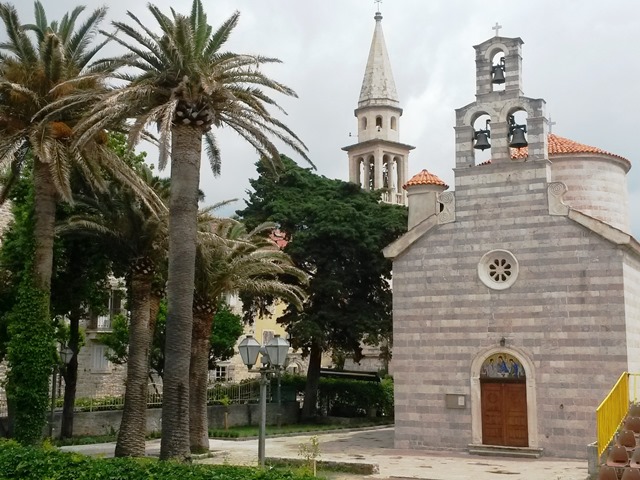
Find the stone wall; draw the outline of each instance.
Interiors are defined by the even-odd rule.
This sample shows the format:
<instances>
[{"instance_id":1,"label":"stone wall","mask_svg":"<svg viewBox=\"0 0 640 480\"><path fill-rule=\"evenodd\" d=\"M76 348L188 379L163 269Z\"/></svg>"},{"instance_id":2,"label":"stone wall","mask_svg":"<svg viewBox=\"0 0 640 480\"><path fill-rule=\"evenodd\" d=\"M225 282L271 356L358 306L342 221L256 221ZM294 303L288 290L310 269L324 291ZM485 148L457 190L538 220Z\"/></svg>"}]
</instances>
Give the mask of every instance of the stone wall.
<instances>
[{"instance_id":1,"label":"stone wall","mask_svg":"<svg viewBox=\"0 0 640 480\"><path fill-rule=\"evenodd\" d=\"M587 445L595 436L595 409L627 365L625 316L626 312L624 295L623 264L625 253L601 237L563 216L549 216L546 191L549 174L547 161L477 166L456 171L456 222L436 226L394 260L394 348L396 448L430 448L463 449L480 439L471 414L479 393L472 391L471 365L478 356L504 341L506 349L513 349L529 359L534 370L526 373L536 384L533 423L528 430L536 432L529 446L544 448L545 455L585 458ZM511 251L520 264L516 284L503 291L489 289L478 277L478 264L482 256L495 248ZM446 408L445 394L457 394L467 399L464 408ZM638 275L636 262L628 262L626 278L633 279Z\"/></svg>"},{"instance_id":2,"label":"stone wall","mask_svg":"<svg viewBox=\"0 0 640 480\"><path fill-rule=\"evenodd\" d=\"M593 154L557 155L552 158L552 180L567 184L568 190L564 198L565 203L578 210L626 232L630 232L629 215L629 202L626 184L626 176L629 166L628 162L612 157Z\"/></svg>"},{"instance_id":3,"label":"stone wall","mask_svg":"<svg viewBox=\"0 0 640 480\"><path fill-rule=\"evenodd\" d=\"M208 415L209 429L225 429L225 413L227 413L227 426L259 425L259 404L246 404L244 405L213 406L208 407ZM98 412L76 412L74 416L74 435L78 436L87 435L102 435L119 431L122 414L121 410ZM279 421L283 424L296 424L299 419L299 404L295 402L284 402L279 410L277 404L267 403L267 425L276 425ZM162 424L161 419L161 408L147 409L146 432L148 433L161 431ZM54 419L54 436L60 433L61 412L56 412Z\"/></svg>"}]
</instances>

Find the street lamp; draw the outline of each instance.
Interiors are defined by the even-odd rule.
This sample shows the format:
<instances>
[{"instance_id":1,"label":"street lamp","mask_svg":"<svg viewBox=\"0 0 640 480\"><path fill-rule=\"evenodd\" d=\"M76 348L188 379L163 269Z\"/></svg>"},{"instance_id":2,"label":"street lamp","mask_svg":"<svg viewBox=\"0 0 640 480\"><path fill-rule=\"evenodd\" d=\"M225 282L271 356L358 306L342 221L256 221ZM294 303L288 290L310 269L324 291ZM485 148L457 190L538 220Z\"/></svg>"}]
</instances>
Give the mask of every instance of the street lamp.
<instances>
[{"instance_id":1,"label":"street lamp","mask_svg":"<svg viewBox=\"0 0 640 480\"><path fill-rule=\"evenodd\" d=\"M258 353L262 354L260 373L260 417L258 451L259 463L261 467L265 467L265 448L266 426L266 389L268 381L268 374L276 372L284 366L289 348L289 343L279 335L275 335L267 344L263 346L251 335L247 335L240 343L238 347L243 363L251 370L257 359Z\"/></svg>"},{"instance_id":2,"label":"street lamp","mask_svg":"<svg viewBox=\"0 0 640 480\"><path fill-rule=\"evenodd\" d=\"M57 376L59 372L59 368L61 364L67 366L73 358L74 352L70 347L61 345L60 343L58 351L59 361L57 361L53 367L52 379L51 396L50 416L49 423L49 437L53 438L54 414L56 395L56 388Z\"/></svg>"}]
</instances>

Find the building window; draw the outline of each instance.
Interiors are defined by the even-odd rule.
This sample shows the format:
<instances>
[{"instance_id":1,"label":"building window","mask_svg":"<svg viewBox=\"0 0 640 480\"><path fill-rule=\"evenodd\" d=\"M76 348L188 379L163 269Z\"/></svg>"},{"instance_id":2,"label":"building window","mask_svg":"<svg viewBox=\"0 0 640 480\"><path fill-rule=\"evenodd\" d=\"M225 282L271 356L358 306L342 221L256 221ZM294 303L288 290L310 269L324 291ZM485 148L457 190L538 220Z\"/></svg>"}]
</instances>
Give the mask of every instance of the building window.
<instances>
[{"instance_id":1,"label":"building window","mask_svg":"<svg viewBox=\"0 0 640 480\"><path fill-rule=\"evenodd\" d=\"M209 372L209 378L211 382L226 382L231 381L230 374L230 370L228 365L217 365L214 369Z\"/></svg>"},{"instance_id":2,"label":"building window","mask_svg":"<svg viewBox=\"0 0 640 480\"><path fill-rule=\"evenodd\" d=\"M265 345L274 338L274 333L276 333L272 330L263 330L262 335L262 345Z\"/></svg>"},{"instance_id":3,"label":"building window","mask_svg":"<svg viewBox=\"0 0 640 480\"><path fill-rule=\"evenodd\" d=\"M514 255L510 252L506 250L494 250L485 254L481 259L478 265L478 274L481 281L488 287L495 290L503 290L512 286L515 282L517 278L519 270L519 265Z\"/></svg>"},{"instance_id":4,"label":"building window","mask_svg":"<svg viewBox=\"0 0 640 480\"><path fill-rule=\"evenodd\" d=\"M105 345L97 344L91 344L91 369L92 373L108 373L111 369L111 365L108 359L106 358L107 348Z\"/></svg>"}]
</instances>

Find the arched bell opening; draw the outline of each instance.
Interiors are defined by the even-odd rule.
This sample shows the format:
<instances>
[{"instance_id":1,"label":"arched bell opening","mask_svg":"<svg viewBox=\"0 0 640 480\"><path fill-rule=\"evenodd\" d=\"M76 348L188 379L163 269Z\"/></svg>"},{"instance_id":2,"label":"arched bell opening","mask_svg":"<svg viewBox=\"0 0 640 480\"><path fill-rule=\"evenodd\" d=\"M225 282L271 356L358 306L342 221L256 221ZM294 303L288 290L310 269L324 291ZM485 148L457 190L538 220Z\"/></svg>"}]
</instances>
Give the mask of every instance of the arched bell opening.
<instances>
[{"instance_id":1,"label":"arched bell opening","mask_svg":"<svg viewBox=\"0 0 640 480\"><path fill-rule=\"evenodd\" d=\"M366 117L364 115L361 119L361 128L362 130L366 130L367 128L367 124L368 122Z\"/></svg>"},{"instance_id":2,"label":"arched bell opening","mask_svg":"<svg viewBox=\"0 0 640 480\"><path fill-rule=\"evenodd\" d=\"M527 131L528 133L528 114L523 108L516 108L509 111L506 118L507 126L507 142L510 149L511 158L519 158L524 154L522 149L528 146Z\"/></svg>"},{"instance_id":3,"label":"arched bell opening","mask_svg":"<svg viewBox=\"0 0 640 480\"><path fill-rule=\"evenodd\" d=\"M501 50L497 50L492 56L491 79L492 91L504 91L506 87L506 81L505 74L506 70L505 63L505 53Z\"/></svg>"},{"instance_id":4,"label":"arched bell opening","mask_svg":"<svg viewBox=\"0 0 640 480\"><path fill-rule=\"evenodd\" d=\"M362 179L361 183L361 187L365 190L370 191L374 189L375 171L374 157L372 155L367 157L363 158L361 165L361 174L360 178Z\"/></svg>"},{"instance_id":5,"label":"arched bell opening","mask_svg":"<svg viewBox=\"0 0 640 480\"><path fill-rule=\"evenodd\" d=\"M377 116L376 117L376 129L379 133L382 129L383 125L383 117L379 115Z\"/></svg>"},{"instance_id":6,"label":"arched bell opening","mask_svg":"<svg viewBox=\"0 0 640 480\"><path fill-rule=\"evenodd\" d=\"M491 160L491 127L490 116L485 112L479 112L472 124L474 132L473 137L474 164L477 165Z\"/></svg>"},{"instance_id":7,"label":"arched bell opening","mask_svg":"<svg viewBox=\"0 0 640 480\"><path fill-rule=\"evenodd\" d=\"M397 130L397 118L394 116L392 116L390 120L390 126L391 130Z\"/></svg>"},{"instance_id":8,"label":"arched bell opening","mask_svg":"<svg viewBox=\"0 0 640 480\"><path fill-rule=\"evenodd\" d=\"M357 168L355 174L356 174L356 178L354 179L354 183L355 183L362 188L363 168L363 161L364 161L363 157L358 157L355 161L357 165Z\"/></svg>"},{"instance_id":9,"label":"arched bell opening","mask_svg":"<svg viewBox=\"0 0 640 480\"><path fill-rule=\"evenodd\" d=\"M392 186L392 172L393 168L392 161L391 157L388 155L384 155L383 158L382 184L383 189L391 190Z\"/></svg>"}]
</instances>

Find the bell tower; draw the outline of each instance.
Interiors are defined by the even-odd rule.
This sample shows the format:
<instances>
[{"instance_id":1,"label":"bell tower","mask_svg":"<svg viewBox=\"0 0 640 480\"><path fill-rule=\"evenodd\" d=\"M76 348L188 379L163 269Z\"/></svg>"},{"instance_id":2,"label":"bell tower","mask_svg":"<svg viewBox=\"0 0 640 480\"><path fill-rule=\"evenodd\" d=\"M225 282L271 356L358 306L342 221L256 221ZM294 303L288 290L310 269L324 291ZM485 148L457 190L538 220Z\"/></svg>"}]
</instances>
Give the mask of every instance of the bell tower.
<instances>
[{"instance_id":1,"label":"bell tower","mask_svg":"<svg viewBox=\"0 0 640 480\"><path fill-rule=\"evenodd\" d=\"M383 190L382 200L387 203L406 205L407 201L406 192L401 188L408 179L408 154L414 147L399 142L400 118L402 114L381 25L382 15L378 10L374 17L376 23L357 108L353 111L357 119L357 143L342 148L348 153L349 163L349 181L360 185L365 190Z\"/></svg>"},{"instance_id":2,"label":"bell tower","mask_svg":"<svg viewBox=\"0 0 640 480\"><path fill-rule=\"evenodd\" d=\"M527 157L529 161L548 160L548 122L545 116L545 101L524 96L522 82L522 49L523 41L519 38L508 38L497 35L474 47L476 54L476 101L466 106L456 110L456 168L472 167L476 165L475 154L477 150L491 149L491 163L523 161L518 149L528 146ZM476 129L473 124L481 117L486 118L487 122Z\"/></svg>"}]
</instances>

